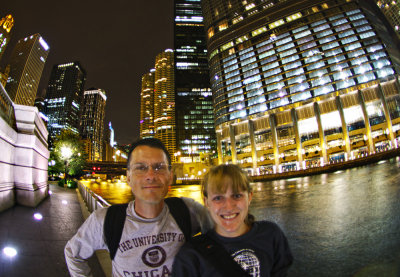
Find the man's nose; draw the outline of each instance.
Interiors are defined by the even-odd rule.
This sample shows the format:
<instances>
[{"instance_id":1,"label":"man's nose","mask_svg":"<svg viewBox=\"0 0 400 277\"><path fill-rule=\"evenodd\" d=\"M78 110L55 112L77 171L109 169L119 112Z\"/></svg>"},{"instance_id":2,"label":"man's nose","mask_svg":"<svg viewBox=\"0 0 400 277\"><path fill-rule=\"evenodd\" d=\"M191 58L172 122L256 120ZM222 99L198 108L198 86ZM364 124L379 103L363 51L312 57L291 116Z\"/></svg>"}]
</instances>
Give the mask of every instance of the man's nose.
<instances>
[{"instance_id":1,"label":"man's nose","mask_svg":"<svg viewBox=\"0 0 400 277\"><path fill-rule=\"evenodd\" d=\"M146 173L146 177L149 178L154 178L154 177L156 174L156 172L152 166L149 166L147 171Z\"/></svg>"}]
</instances>

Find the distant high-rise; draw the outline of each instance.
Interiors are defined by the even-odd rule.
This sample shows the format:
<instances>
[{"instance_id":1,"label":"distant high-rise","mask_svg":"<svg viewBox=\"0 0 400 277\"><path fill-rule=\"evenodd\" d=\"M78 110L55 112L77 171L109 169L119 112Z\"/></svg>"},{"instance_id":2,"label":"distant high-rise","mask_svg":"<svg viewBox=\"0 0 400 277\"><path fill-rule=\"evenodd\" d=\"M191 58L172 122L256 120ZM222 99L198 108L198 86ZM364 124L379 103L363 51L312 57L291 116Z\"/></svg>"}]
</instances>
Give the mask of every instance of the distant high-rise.
<instances>
[{"instance_id":1,"label":"distant high-rise","mask_svg":"<svg viewBox=\"0 0 400 277\"><path fill-rule=\"evenodd\" d=\"M244 1L202 0L203 15L208 37L207 45L209 56L210 74L214 103L219 162L239 163L253 173L276 172L302 169L350 159L397 147L400 140L400 100L398 75L400 71L400 41L373 0L337 0L333 1L309 0L266 1L250 0Z\"/></svg>"},{"instance_id":2,"label":"distant high-rise","mask_svg":"<svg viewBox=\"0 0 400 277\"><path fill-rule=\"evenodd\" d=\"M155 138L162 140L171 155L176 152L176 136L175 113L175 104L174 81L174 55L173 50L168 49L157 55L155 64L154 91L154 122Z\"/></svg>"},{"instance_id":3,"label":"distant high-rise","mask_svg":"<svg viewBox=\"0 0 400 277\"><path fill-rule=\"evenodd\" d=\"M155 69L153 69L148 73L147 73L142 76L141 99L140 122L140 136L143 138L150 137L154 137L155 132L154 129L154 90L155 82L154 78L155 74Z\"/></svg>"},{"instance_id":4,"label":"distant high-rise","mask_svg":"<svg viewBox=\"0 0 400 277\"><path fill-rule=\"evenodd\" d=\"M398 1L388 0L377 0L377 4L381 9L398 35L400 36L400 4Z\"/></svg>"},{"instance_id":5,"label":"distant high-rise","mask_svg":"<svg viewBox=\"0 0 400 277\"><path fill-rule=\"evenodd\" d=\"M10 14L0 19L0 61L10 40L11 34L11 30L14 24L14 18Z\"/></svg>"},{"instance_id":6,"label":"distant high-rise","mask_svg":"<svg viewBox=\"0 0 400 277\"><path fill-rule=\"evenodd\" d=\"M213 106L209 75L207 56L206 39L201 8L200 0L174 0L174 7L175 14L174 23L175 74L176 127L177 151L181 152L182 157L193 158L198 161L200 153L204 153L209 154L216 149L216 140L214 124Z\"/></svg>"},{"instance_id":7,"label":"distant high-rise","mask_svg":"<svg viewBox=\"0 0 400 277\"><path fill-rule=\"evenodd\" d=\"M84 90L84 86L86 79L86 73L78 61L69 63L54 65L52 70L47 89L45 100L45 114L49 120L48 125L49 137L52 139L64 129L79 133L80 127L81 108Z\"/></svg>"},{"instance_id":8,"label":"distant high-rise","mask_svg":"<svg viewBox=\"0 0 400 277\"><path fill-rule=\"evenodd\" d=\"M101 89L92 88L84 91L84 95L82 108L81 127L81 135L83 139L85 139L89 147L90 151L88 151L88 160L95 161L102 160L103 156L103 144L105 113L106 101L107 99L105 91Z\"/></svg>"},{"instance_id":9,"label":"distant high-rise","mask_svg":"<svg viewBox=\"0 0 400 277\"><path fill-rule=\"evenodd\" d=\"M42 73L49 51L49 47L39 33L19 40L12 53L9 64L10 64L10 72L5 89L14 103L24 105L33 106L36 96L38 87Z\"/></svg>"}]
</instances>

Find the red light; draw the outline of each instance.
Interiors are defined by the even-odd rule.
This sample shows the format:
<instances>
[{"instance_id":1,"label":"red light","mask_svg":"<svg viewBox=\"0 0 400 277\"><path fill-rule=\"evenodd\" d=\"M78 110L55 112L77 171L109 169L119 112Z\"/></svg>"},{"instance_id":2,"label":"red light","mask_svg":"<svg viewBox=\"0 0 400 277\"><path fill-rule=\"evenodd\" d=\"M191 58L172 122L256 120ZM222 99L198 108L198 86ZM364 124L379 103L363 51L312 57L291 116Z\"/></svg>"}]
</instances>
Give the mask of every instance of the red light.
<instances>
[{"instance_id":1,"label":"red light","mask_svg":"<svg viewBox=\"0 0 400 277\"><path fill-rule=\"evenodd\" d=\"M96 167L93 167L94 172L96 169Z\"/></svg>"},{"instance_id":2,"label":"red light","mask_svg":"<svg viewBox=\"0 0 400 277\"><path fill-rule=\"evenodd\" d=\"M97 170L100 170L102 168L98 167Z\"/></svg>"}]
</instances>

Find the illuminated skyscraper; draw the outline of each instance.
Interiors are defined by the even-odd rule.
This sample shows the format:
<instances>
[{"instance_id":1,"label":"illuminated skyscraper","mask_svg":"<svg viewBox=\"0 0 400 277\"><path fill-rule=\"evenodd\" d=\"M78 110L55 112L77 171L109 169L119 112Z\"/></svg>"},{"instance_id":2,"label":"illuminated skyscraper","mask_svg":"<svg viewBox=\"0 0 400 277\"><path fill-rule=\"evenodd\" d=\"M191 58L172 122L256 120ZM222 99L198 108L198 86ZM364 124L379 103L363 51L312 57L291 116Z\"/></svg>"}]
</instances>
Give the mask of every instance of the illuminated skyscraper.
<instances>
[{"instance_id":1,"label":"illuminated skyscraper","mask_svg":"<svg viewBox=\"0 0 400 277\"><path fill-rule=\"evenodd\" d=\"M354 0L267 1L259 0L233 1L225 0L202 0L205 25L208 36L208 47L210 72L214 103L219 162L239 163L253 173L276 172L319 166L332 162L338 162L398 146L400 138L400 101L398 75L400 66L399 40L373 0L358 1Z\"/></svg>"},{"instance_id":2,"label":"illuminated skyscraper","mask_svg":"<svg viewBox=\"0 0 400 277\"><path fill-rule=\"evenodd\" d=\"M376 1L378 6L379 6L398 35L400 35L400 4L398 1L388 0L379 0L377 1Z\"/></svg>"},{"instance_id":3,"label":"illuminated skyscraper","mask_svg":"<svg viewBox=\"0 0 400 277\"><path fill-rule=\"evenodd\" d=\"M101 89L92 88L85 91L83 99L81 123L81 135L84 140L86 140L87 150L88 156L88 160L95 161L102 160L103 156L103 144L105 113L106 101L107 99L105 91Z\"/></svg>"},{"instance_id":4,"label":"illuminated skyscraper","mask_svg":"<svg viewBox=\"0 0 400 277\"><path fill-rule=\"evenodd\" d=\"M154 128L154 90L155 82L154 78L155 74L155 69L153 69L148 73L144 74L142 77L141 100L140 121L140 135L142 138L153 137L155 133Z\"/></svg>"},{"instance_id":5,"label":"illuminated skyscraper","mask_svg":"<svg viewBox=\"0 0 400 277\"><path fill-rule=\"evenodd\" d=\"M78 61L64 64L54 65L51 74L47 89L45 100L45 110L44 114L48 117L48 124L49 138L52 139L57 135L64 129L79 133L80 128L81 108L84 90L84 86L86 79L86 73Z\"/></svg>"},{"instance_id":6,"label":"illuminated skyscraper","mask_svg":"<svg viewBox=\"0 0 400 277\"><path fill-rule=\"evenodd\" d=\"M155 64L154 81L155 82L154 89L154 123L155 137L162 141L171 155L176 152L176 136L175 113L175 104L174 81L174 55L173 50L168 49L157 55Z\"/></svg>"},{"instance_id":7,"label":"illuminated skyscraper","mask_svg":"<svg viewBox=\"0 0 400 277\"><path fill-rule=\"evenodd\" d=\"M190 160L189 156L200 162L198 154L203 153L209 154L216 149L216 141L213 114L213 107L209 77L207 58L206 40L202 14L200 0L175 0L174 44L175 54L175 81L176 123L177 148L183 156Z\"/></svg>"},{"instance_id":8,"label":"illuminated skyscraper","mask_svg":"<svg viewBox=\"0 0 400 277\"><path fill-rule=\"evenodd\" d=\"M10 14L0 19L0 61L5 51L6 47L10 40L11 34L11 30L14 24L14 18Z\"/></svg>"},{"instance_id":9,"label":"illuminated skyscraper","mask_svg":"<svg viewBox=\"0 0 400 277\"><path fill-rule=\"evenodd\" d=\"M42 73L49 51L49 47L43 38L38 34L36 34L19 40L12 53L10 60L10 72L5 89L14 103L24 105L33 106L36 96L38 87Z\"/></svg>"}]
</instances>

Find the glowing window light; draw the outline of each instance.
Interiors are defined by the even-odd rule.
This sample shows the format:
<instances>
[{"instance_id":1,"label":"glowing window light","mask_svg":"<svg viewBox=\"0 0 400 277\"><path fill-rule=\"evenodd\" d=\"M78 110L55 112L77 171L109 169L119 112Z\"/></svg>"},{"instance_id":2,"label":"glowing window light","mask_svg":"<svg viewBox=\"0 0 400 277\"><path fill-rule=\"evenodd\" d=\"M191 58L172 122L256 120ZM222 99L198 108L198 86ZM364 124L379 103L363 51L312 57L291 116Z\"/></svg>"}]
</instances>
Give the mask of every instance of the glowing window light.
<instances>
[{"instance_id":1,"label":"glowing window light","mask_svg":"<svg viewBox=\"0 0 400 277\"><path fill-rule=\"evenodd\" d=\"M15 248L11 247L5 247L4 249L3 247L3 252L6 256L11 258L17 255L17 250Z\"/></svg>"},{"instance_id":2,"label":"glowing window light","mask_svg":"<svg viewBox=\"0 0 400 277\"><path fill-rule=\"evenodd\" d=\"M49 48L48 43L47 45L46 40L45 42L41 36L39 39L39 41L43 48L47 51Z\"/></svg>"},{"instance_id":3,"label":"glowing window light","mask_svg":"<svg viewBox=\"0 0 400 277\"><path fill-rule=\"evenodd\" d=\"M269 23L269 28L272 29L284 24L285 23L283 19L279 19L281 20L278 20L270 24Z\"/></svg>"}]
</instances>

